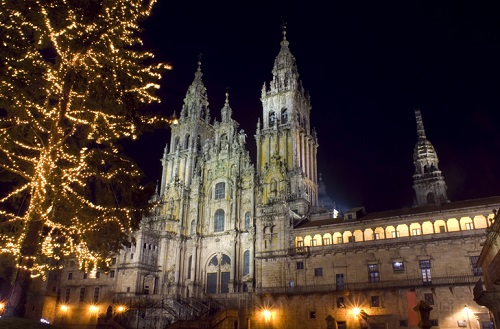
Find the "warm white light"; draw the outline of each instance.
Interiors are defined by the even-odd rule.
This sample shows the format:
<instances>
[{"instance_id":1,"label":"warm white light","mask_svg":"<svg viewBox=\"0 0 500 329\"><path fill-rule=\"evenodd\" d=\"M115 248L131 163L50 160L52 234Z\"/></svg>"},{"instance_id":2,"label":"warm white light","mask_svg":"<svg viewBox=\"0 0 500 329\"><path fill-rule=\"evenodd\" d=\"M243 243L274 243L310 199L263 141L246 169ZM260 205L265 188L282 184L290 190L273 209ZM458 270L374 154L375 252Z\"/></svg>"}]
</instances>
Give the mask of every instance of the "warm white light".
<instances>
[{"instance_id":1,"label":"warm white light","mask_svg":"<svg viewBox=\"0 0 500 329\"><path fill-rule=\"evenodd\" d=\"M267 309L264 309L262 312L262 314L264 318L265 322L269 322L271 319L271 311Z\"/></svg>"},{"instance_id":2,"label":"warm white light","mask_svg":"<svg viewBox=\"0 0 500 329\"><path fill-rule=\"evenodd\" d=\"M356 307L352 309L352 312L354 316L356 316L360 314L361 310L358 308Z\"/></svg>"},{"instance_id":3,"label":"warm white light","mask_svg":"<svg viewBox=\"0 0 500 329\"><path fill-rule=\"evenodd\" d=\"M117 307L117 312L119 313L123 313L125 311L125 307L120 305L120 306Z\"/></svg>"},{"instance_id":4,"label":"warm white light","mask_svg":"<svg viewBox=\"0 0 500 329\"><path fill-rule=\"evenodd\" d=\"M97 313L99 310L99 308L95 305L90 305L89 307L89 311L93 313Z\"/></svg>"},{"instance_id":5,"label":"warm white light","mask_svg":"<svg viewBox=\"0 0 500 329\"><path fill-rule=\"evenodd\" d=\"M113 192L113 202L105 202L89 196L87 184L89 180L111 186L130 185L130 190L141 189L135 179L141 174L135 164L122 156L117 142L124 138L134 139L140 134L139 126L154 124L165 119L140 114L138 105L160 101L155 94L162 71L170 67L161 63L153 63L153 53L140 50L141 43L139 21L149 16L155 1L131 0L99 1L99 15L86 16L78 1L43 1L15 2L3 0L0 15L2 23L2 45L6 50L1 60L3 73L0 77L0 98L3 113L0 119L0 171L15 176L11 190L2 189L0 196L0 216L8 234L0 234L0 253L9 253L17 257L18 268L31 272L32 277L60 267L51 267L47 258L55 259L59 265L62 257L73 255L77 258L79 266L108 261L90 247L88 241L100 231L112 231L131 232L131 221L137 214L136 208L115 197L120 193ZM11 201L27 200L22 207L12 207ZM32 240L41 235L40 242L33 247ZM23 250L33 250L26 254L21 254Z\"/></svg>"},{"instance_id":6,"label":"warm white light","mask_svg":"<svg viewBox=\"0 0 500 329\"><path fill-rule=\"evenodd\" d=\"M67 305L61 305L60 307L60 311L65 312L66 312L70 309L69 308Z\"/></svg>"}]
</instances>

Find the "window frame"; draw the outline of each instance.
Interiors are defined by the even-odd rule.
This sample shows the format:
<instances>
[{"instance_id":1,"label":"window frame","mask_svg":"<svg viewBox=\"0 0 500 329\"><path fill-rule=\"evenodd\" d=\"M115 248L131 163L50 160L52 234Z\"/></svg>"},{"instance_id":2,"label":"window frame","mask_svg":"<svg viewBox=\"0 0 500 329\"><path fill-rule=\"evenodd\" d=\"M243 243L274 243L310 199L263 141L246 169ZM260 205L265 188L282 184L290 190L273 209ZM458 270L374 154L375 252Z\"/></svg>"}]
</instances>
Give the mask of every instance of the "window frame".
<instances>
[{"instance_id":1,"label":"window frame","mask_svg":"<svg viewBox=\"0 0 500 329\"><path fill-rule=\"evenodd\" d=\"M377 264L369 264L367 265L368 273L368 279L370 283L376 283L380 282L380 278L379 265Z\"/></svg>"},{"instance_id":2,"label":"window frame","mask_svg":"<svg viewBox=\"0 0 500 329\"><path fill-rule=\"evenodd\" d=\"M224 232L225 224L225 213L223 209L217 209L214 214L214 233L223 232Z\"/></svg>"},{"instance_id":3,"label":"window frame","mask_svg":"<svg viewBox=\"0 0 500 329\"><path fill-rule=\"evenodd\" d=\"M322 277L323 275L323 268L321 267L317 267L319 268L314 268L314 276L317 277Z\"/></svg>"},{"instance_id":4,"label":"window frame","mask_svg":"<svg viewBox=\"0 0 500 329\"><path fill-rule=\"evenodd\" d=\"M219 182L215 184L214 191L214 199L217 200L221 200L225 198L225 182Z\"/></svg>"}]
</instances>

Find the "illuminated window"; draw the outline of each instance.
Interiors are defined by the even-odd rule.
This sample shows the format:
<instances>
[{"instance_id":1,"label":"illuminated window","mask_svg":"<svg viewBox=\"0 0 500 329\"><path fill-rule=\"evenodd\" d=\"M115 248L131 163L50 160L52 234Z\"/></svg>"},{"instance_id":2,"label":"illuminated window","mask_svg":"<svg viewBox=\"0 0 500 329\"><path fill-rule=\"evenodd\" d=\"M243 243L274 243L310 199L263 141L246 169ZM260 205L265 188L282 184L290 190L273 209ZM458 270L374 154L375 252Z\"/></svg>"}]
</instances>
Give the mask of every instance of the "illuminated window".
<instances>
[{"instance_id":1,"label":"illuminated window","mask_svg":"<svg viewBox=\"0 0 500 329\"><path fill-rule=\"evenodd\" d=\"M224 230L224 219L225 213L224 215L224 210L220 209L219 209L215 212L214 219L214 232L223 232Z\"/></svg>"},{"instance_id":2,"label":"illuminated window","mask_svg":"<svg viewBox=\"0 0 500 329\"><path fill-rule=\"evenodd\" d=\"M317 244L317 240L316 239L312 239L311 242L311 246L316 246Z\"/></svg>"},{"instance_id":3,"label":"illuminated window","mask_svg":"<svg viewBox=\"0 0 500 329\"><path fill-rule=\"evenodd\" d=\"M337 243L340 244L344 243L343 242L343 238L342 237L338 237L337 239Z\"/></svg>"},{"instance_id":4,"label":"illuminated window","mask_svg":"<svg viewBox=\"0 0 500 329\"><path fill-rule=\"evenodd\" d=\"M413 236L420 235L420 228L414 228L416 229L412 229L412 234Z\"/></svg>"},{"instance_id":5,"label":"illuminated window","mask_svg":"<svg viewBox=\"0 0 500 329\"><path fill-rule=\"evenodd\" d=\"M391 237L394 238L399 237L399 232L398 231L394 231L392 232L391 233Z\"/></svg>"},{"instance_id":6,"label":"illuminated window","mask_svg":"<svg viewBox=\"0 0 500 329\"><path fill-rule=\"evenodd\" d=\"M220 182L216 184L215 189L215 198L216 200L225 198L225 184L224 182Z\"/></svg>"},{"instance_id":7,"label":"illuminated window","mask_svg":"<svg viewBox=\"0 0 500 329\"><path fill-rule=\"evenodd\" d=\"M318 277L323 276L323 268L316 268L315 267L314 272L315 277Z\"/></svg>"},{"instance_id":8,"label":"illuminated window","mask_svg":"<svg viewBox=\"0 0 500 329\"><path fill-rule=\"evenodd\" d=\"M431 261L429 260L420 260L419 263L421 271L422 279L424 285L426 284L430 284L432 283L431 272Z\"/></svg>"},{"instance_id":9,"label":"illuminated window","mask_svg":"<svg viewBox=\"0 0 500 329\"><path fill-rule=\"evenodd\" d=\"M473 228L472 222L468 222L470 223L465 223L465 229L468 230L472 230Z\"/></svg>"},{"instance_id":10,"label":"illuminated window","mask_svg":"<svg viewBox=\"0 0 500 329\"><path fill-rule=\"evenodd\" d=\"M348 238L348 242L355 242L355 237L353 236L349 236Z\"/></svg>"},{"instance_id":11,"label":"illuminated window","mask_svg":"<svg viewBox=\"0 0 500 329\"><path fill-rule=\"evenodd\" d=\"M403 272L405 271L404 264L405 263L401 262L395 261L397 262L393 262L393 271L396 272Z\"/></svg>"},{"instance_id":12,"label":"illuminated window","mask_svg":"<svg viewBox=\"0 0 500 329\"><path fill-rule=\"evenodd\" d=\"M373 236L373 240L377 240L381 238L380 237L379 233L374 233Z\"/></svg>"},{"instance_id":13,"label":"illuminated window","mask_svg":"<svg viewBox=\"0 0 500 329\"><path fill-rule=\"evenodd\" d=\"M297 241L297 247L303 247L304 245L304 241L300 240L302 241Z\"/></svg>"},{"instance_id":14,"label":"illuminated window","mask_svg":"<svg viewBox=\"0 0 500 329\"><path fill-rule=\"evenodd\" d=\"M332 243L331 242L330 238L324 238L323 241L324 245L328 245Z\"/></svg>"},{"instance_id":15,"label":"illuminated window","mask_svg":"<svg viewBox=\"0 0 500 329\"><path fill-rule=\"evenodd\" d=\"M368 268L369 282L374 283L379 282L379 271L378 264L368 264Z\"/></svg>"}]
</instances>

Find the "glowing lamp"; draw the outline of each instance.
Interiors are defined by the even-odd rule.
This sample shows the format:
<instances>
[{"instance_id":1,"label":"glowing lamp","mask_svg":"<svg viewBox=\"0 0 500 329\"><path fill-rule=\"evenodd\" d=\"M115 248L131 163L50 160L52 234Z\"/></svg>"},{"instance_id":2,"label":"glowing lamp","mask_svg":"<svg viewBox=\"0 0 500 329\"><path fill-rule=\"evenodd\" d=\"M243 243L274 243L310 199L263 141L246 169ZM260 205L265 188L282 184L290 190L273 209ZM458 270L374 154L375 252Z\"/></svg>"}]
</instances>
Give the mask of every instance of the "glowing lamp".
<instances>
[{"instance_id":1,"label":"glowing lamp","mask_svg":"<svg viewBox=\"0 0 500 329\"><path fill-rule=\"evenodd\" d=\"M90 305L89 307L89 311L93 313L97 313L99 310L99 308L95 305Z\"/></svg>"},{"instance_id":2,"label":"glowing lamp","mask_svg":"<svg viewBox=\"0 0 500 329\"><path fill-rule=\"evenodd\" d=\"M4 303L0 303L0 310L3 310L5 308L5 304Z\"/></svg>"},{"instance_id":3,"label":"glowing lamp","mask_svg":"<svg viewBox=\"0 0 500 329\"><path fill-rule=\"evenodd\" d=\"M352 312L354 316L358 316L360 314L361 310L358 308L356 307L352 309Z\"/></svg>"},{"instance_id":4,"label":"glowing lamp","mask_svg":"<svg viewBox=\"0 0 500 329\"><path fill-rule=\"evenodd\" d=\"M265 322L269 322L271 318L271 311L267 309L266 309L262 312Z\"/></svg>"},{"instance_id":5,"label":"glowing lamp","mask_svg":"<svg viewBox=\"0 0 500 329\"><path fill-rule=\"evenodd\" d=\"M60 311L65 312L66 312L70 309L69 308L67 305L61 305L60 307Z\"/></svg>"},{"instance_id":6,"label":"glowing lamp","mask_svg":"<svg viewBox=\"0 0 500 329\"><path fill-rule=\"evenodd\" d=\"M125 307L121 305L117 307L117 312L119 313L123 313L125 311Z\"/></svg>"}]
</instances>

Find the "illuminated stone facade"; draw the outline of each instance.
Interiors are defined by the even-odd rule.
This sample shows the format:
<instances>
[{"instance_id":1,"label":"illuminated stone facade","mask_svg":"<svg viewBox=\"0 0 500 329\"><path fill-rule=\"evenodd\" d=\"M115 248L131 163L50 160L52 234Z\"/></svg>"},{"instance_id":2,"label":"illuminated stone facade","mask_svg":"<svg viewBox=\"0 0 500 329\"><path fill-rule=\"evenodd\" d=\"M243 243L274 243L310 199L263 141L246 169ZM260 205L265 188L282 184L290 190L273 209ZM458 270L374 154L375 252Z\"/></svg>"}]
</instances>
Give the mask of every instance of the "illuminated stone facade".
<instances>
[{"instance_id":1,"label":"illuminated stone facade","mask_svg":"<svg viewBox=\"0 0 500 329\"><path fill-rule=\"evenodd\" d=\"M482 274L476 263L493 216L492 209L500 207L500 197L450 203L446 196L446 185L439 169L437 154L425 136L420 111L416 111L418 140L414 150L416 207L379 213L367 214L362 207L347 211L341 218L333 218L334 212L321 181L318 187L317 158L318 141L311 125L310 100L301 83L295 62L284 33L280 51L274 62L272 82L261 89L262 115L256 129L257 157L255 168L246 149L247 136L233 119L228 94L218 120L211 121L207 92L202 80L201 63L196 71L194 81L188 89L178 121L171 126L171 139L163 151L161 184L151 201L158 203L154 211L142 221L140 230L134 234L131 246L120 253L113 261L109 272L84 274L70 264L60 274L59 301L68 304L69 310L57 312L56 323L65 324L72 314L88 314L88 321L92 321L94 314L87 311L89 303L97 303L100 314L110 313L110 321L119 321L135 328L163 328L174 321L173 328L182 328L193 319L214 328L359 328L360 315L353 313L356 308L363 309L371 328L418 328L416 314L412 309L420 299L432 305L431 319L440 328L459 328L465 324L470 329L487 328L489 321L488 311L473 303L472 288ZM129 311L120 315L117 310L121 304Z\"/></svg>"}]
</instances>

